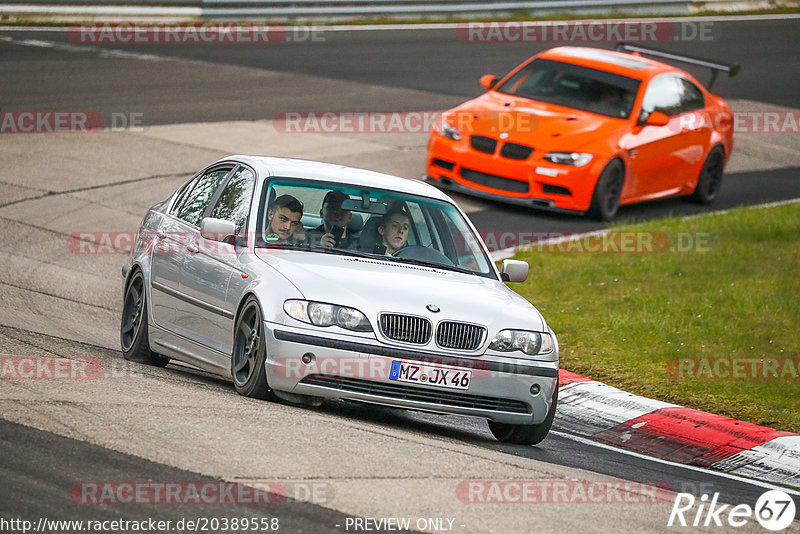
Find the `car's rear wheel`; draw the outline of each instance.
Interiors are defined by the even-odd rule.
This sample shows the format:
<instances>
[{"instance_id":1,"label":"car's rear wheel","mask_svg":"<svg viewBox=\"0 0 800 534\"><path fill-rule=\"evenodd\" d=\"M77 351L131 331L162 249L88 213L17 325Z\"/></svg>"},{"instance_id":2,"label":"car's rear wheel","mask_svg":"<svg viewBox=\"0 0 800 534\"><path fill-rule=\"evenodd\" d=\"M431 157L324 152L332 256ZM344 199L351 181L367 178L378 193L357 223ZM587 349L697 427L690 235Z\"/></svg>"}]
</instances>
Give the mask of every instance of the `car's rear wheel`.
<instances>
[{"instance_id":1,"label":"car's rear wheel","mask_svg":"<svg viewBox=\"0 0 800 534\"><path fill-rule=\"evenodd\" d=\"M530 425L500 423L488 420L488 425L495 438L502 442L507 443L527 445L535 445L543 441L550 431L553 421L557 406L558 396L558 382L556 382L555 389L551 406L545 419L542 423Z\"/></svg>"},{"instance_id":2,"label":"car's rear wheel","mask_svg":"<svg viewBox=\"0 0 800 534\"><path fill-rule=\"evenodd\" d=\"M234 344L231 360L231 372L237 393L244 396L261 399L277 400L268 383L265 370L266 354L266 342L260 305L256 299L250 296L242 307L235 325Z\"/></svg>"},{"instance_id":3,"label":"car's rear wheel","mask_svg":"<svg viewBox=\"0 0 800 534\"><path fill-rule=\"evenodd\" d=\"M588 212L587 212L590 217L603 221L608 221L614 218L618 210L620 203L621 194L624 182L624 168L620 160L614 159L607 164L597 181Z\"/></svg>"},{"instance_id":4,"label":"car's rear wheel","mask_svg":"<svg viewBox=\"0 0 800 534\"><path fill-rule=\"evenodd\" d=\"M715 200L721 189L724 166L724 151L719 147L715 147L708 155L700 171L698 179L693 193L688 197L691 201L702 204L709 204Z\"/></svg>"},{"instance_id":5,"label":"car's rear wheel","mask_svg":"<svg viewBox=\"0 0 800 534\"><path fill-rule=\"evenodd\" d=\"M171 360L150 350L149 342L147 307L143 273L138 269L130 278L127 285L124 299L120 330L120 340L122 353L126 360L161 367L165 367Z\"/></svg>"}]
</instances>

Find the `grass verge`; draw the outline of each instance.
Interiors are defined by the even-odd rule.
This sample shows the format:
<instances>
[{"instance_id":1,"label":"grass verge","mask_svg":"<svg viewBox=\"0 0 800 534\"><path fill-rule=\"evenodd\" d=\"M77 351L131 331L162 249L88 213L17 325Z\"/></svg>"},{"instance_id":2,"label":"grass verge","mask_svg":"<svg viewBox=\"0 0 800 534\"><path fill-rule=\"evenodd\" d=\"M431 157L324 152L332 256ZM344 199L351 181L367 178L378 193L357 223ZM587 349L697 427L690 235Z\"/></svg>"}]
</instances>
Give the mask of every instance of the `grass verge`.
<instances>
[{"instance_id":1,"label":"grass verge","mask_svg":"<svg viewBox=\"0 0 800 534\"><path fill-rule=\"evenodd\" d=\"M592 238L570 245L538 246L515 256L530 263L531 274L527 282L512 287L538 307L560 340L562 367L630 392L787 431L800 432L800 241L800 203L760 209L740 209L688 219L670 218L642 225L613 227L609 238Z\"/></svg>"}]
</instances>

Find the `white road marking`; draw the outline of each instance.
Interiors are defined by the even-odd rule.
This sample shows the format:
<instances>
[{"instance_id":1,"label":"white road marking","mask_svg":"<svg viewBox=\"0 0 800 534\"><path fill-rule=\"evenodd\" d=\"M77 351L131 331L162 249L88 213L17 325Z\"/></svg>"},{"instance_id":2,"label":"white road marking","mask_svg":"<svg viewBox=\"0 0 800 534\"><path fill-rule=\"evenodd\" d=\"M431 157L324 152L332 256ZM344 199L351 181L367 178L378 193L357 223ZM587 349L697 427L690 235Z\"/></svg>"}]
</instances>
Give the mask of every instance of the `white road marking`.
<instances>
[{"instance_id":1,"label":"white road marking","mask_svg":"<svg viewBox=\"0 0 800 534\"><path fill-rule=\"evenodd\" d=\"M577 433L592 436L660 409L678 407L677 405L632 394L601 382L590 381L588 382L574 382L560 388L558 410L555 421L559 424L569 423L566 425Z\"/></svg>"},{"instance_id":2,"label":"white road marking","mask_svg":"<svg viewBox=\"0 0 800 534\"><path fill-rule=\"evenodd\" d=\"M683 464L635 452L571 434L559 431L551 430L550 433L579 443L612 451L641 459L685 469L706 474L710 476L716 476L759 487L771 490L779 490L792 495L800 497L800 491L793 490L783 486L773 484L759 480L734 475L724 472L711 470L696 466Z\"/></svg>"},{"instance_id":3,"label":"white road marking","mask_svg":"<svg viewBox=\"0 0 800 534\"><path fill-rule=\"evenodd\" d=\"M17 45L43 48L76 53L92 53L106 59L110 58L133 59L152 61L179 60L180 59L168 56L159 56L114 49L108 49L99 47L49 41L30 39L18 40L7 38L0 38L6 42Z\"/></svg>"},{"instance_id":4,"label":"white road marking","mask_svg":"<svg viewBox=\"0 0 800 534\"><path fill-rule=\"evenodd\" d=\"M757 477L767 474L775 480L797 480L800 475L800 435L792 435L778 437L732 456L713 464L711 468L722 468L739 465L730 470L746 476Z\"/></svg>"}]
</instances>

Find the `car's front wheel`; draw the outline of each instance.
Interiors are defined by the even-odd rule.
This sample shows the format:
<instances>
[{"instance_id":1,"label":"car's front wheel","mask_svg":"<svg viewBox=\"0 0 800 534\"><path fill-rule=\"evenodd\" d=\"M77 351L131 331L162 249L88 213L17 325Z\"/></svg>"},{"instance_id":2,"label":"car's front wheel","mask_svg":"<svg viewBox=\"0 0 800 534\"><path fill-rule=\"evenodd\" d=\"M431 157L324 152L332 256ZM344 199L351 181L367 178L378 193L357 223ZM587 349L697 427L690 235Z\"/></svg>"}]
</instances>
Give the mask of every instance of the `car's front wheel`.
<instances>
[{"instance_id":1,"label":"car's front wheel","mask_svg":"<svg viewBox=\"0 0 800 534\"><path fill-rule=\"evenodd\" d=\"M721 189L722 179L724 167L724 151L719 147L715 147L708 155L702 167L693 193L689 196L689 200L702 204L709 204L715 200Z\"/></svg>"},{"instance_id":2,"label":"car's front wheel","mask_svg":"<svg viewBox=\"0 0 800 534\"><path fill-rule=\"evenodd\" d=\"M147 305L143 273L138 269L130 278L126 288L121 321L120 334L121 349L125 359L130 361L163 367L169 363L170 359L151 351L149 343Z\"/></svg>"},{"instance_id":3,"label":"car's front wheel","mask_svg":"<svg viewBox=\"0 0 800 534\"><path fill-rule=\"evenodd\" d=\"M537 424L527 425L500 423L488 420L488 425L495 438L502 442L507 443L527 445L535 445L543 441L548 434L551 428L556 410L558 398L558 383L556 383L551 406L545 419L542 423Z\"/></svg>"},{"instance_id":4,"label":"car's front wheel","mask_svg":"<svg viewBox=\"0 0 800 534\"><path fill-rule=\"evenodd\" d=\"M266 341L264 335L264 329L260 305L256 299L250 296L241 309L235 327L233 352L231 359L231 372L237 393L244 396L261 399L277 400L268 383L265 370L266 354Z\"/></svg>"},{"instance_id":5,"label":"car's front wheel","mask_svg":"<svg viewBox=\"0 0 800 534\"><path fill-rule=\"evenodd\" d=\"M589 217L603 221L608 221L614 218L619 208L621 195L624 182L624 168L622 164L619 160L615 159L608 163L598 178L588 212Z\"/></svg>"}]
</instances>

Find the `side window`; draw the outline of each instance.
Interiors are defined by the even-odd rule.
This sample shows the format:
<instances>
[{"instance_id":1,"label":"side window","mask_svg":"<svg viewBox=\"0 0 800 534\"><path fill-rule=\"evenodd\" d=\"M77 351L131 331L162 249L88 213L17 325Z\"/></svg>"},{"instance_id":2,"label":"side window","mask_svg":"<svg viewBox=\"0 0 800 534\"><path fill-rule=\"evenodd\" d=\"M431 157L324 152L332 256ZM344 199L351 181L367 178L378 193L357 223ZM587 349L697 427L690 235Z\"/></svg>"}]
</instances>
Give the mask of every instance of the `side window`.
<instances>
[{"instance_id":1,"label":"side window","mask_svg":"<svg viewBox=\"0 0 800 534\"><path fill-rule=\"evenodd\" d=\"M201 217L208 205L217 189L232 168L218 168L205 173L193 181L186 189L179 200L173 208L172 214L192 225L197 225Z\"/></svg>"},{"instance_id":2,"label":"side window","mask_svg":"<svg viewBox=\"0 0 800 534\"><path fill-rule=\"evenodd\" d=\"M170 209L170 214L175 215L178 211L185 203L192 189L197 182L201 178L198 176L185 185L180 191L177 196L177 198L171 210Z\"/></svg>"},{"instance_id":3,"label":"side window","mask_svg":"<svg viewBox=\"0 0 800 534\"><path fill-rule=\"evenodd\" d=\"M241 166L230 180L221 194L217 202L210 213L210 217L228 220L235 223L237 233L241 228L245 221L248 215L255 181L255 177L251 170Z\"/></svg>"},{"instance_id":4,"label":"side window","mask_svg":"<svg viewBox=\"0 0 800 534\"><path fill-rule=\"evenodd\" d=\"M694 111L705 107L705 101L704 96L701 90L688 80L679 77L678 82L680 93L682 112Z\"/></svg>"},{"instance_id":5,"label":"side window","mask_svg":"<svg viewBox=\"0 0 800 534\"><path fill-rule=\"evenodd\" d=\"M645 117L654 111L658 111L670 117L681 113L681 102L679 90L674 76L670 75L663 75L653 78L648 85L642 104L642 112Z\"/></svg>"}]
</instances>

